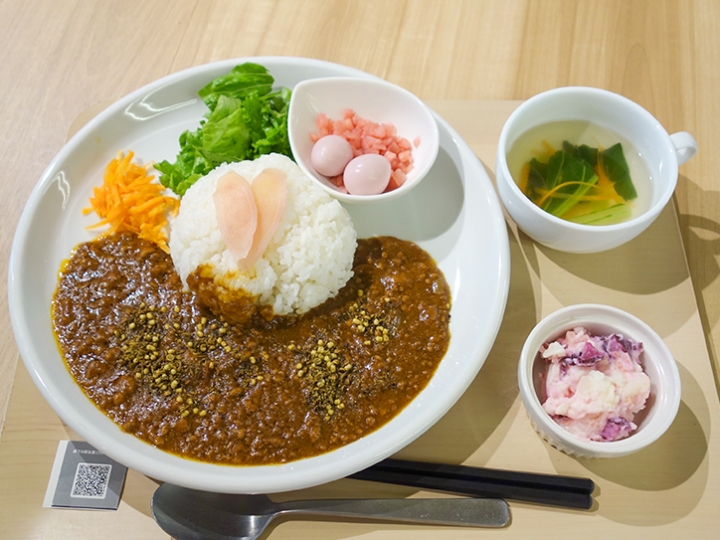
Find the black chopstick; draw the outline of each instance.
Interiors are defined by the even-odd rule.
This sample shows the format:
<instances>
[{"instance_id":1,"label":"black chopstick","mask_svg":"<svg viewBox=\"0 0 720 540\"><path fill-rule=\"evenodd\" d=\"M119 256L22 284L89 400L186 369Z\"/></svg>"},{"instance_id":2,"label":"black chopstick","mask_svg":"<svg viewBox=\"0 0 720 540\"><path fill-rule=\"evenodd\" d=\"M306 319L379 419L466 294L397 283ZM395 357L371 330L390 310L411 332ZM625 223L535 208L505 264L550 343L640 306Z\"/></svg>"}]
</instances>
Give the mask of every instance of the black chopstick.
<instances>
[{"instance_id":1,"label":"black chopstick","mask_svg":"<svg viewBox=\"0 0 720 540\"><path fill-rule=\"evenodd\" d=\"M355 479L397 484L438 491L482 497L498 497L513 500L579 509L590 509L593 504L592 493L595 487L592 479L511 471L454 465L429 463L392 459L387 459L367 469L357 472L349 477Z\"/></svg>"},{"instance_id":2,"label":"black chopstick","mask_svg":"<svg viewBox=\"0 0 720 540\"><path fill-rule=\"evenodd\" d=\"M511 485L570 491L587 494L591 494L595 487L594 482L588 478L574 477L504 470L449 464L410 461L389 458L376 464L373 469L415 473L420 472L432 476L460 478L470 478Z\"/></svg>"}]
</instances>

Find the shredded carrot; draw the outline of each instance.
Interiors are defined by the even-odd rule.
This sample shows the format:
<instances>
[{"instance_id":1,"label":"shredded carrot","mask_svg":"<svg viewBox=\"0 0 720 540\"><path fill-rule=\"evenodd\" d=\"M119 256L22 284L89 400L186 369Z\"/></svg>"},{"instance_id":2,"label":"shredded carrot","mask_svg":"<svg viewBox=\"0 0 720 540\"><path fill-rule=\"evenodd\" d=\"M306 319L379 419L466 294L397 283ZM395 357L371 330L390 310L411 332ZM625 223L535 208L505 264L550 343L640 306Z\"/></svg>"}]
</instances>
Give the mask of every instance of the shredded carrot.
<instances>
[{"instance_id":1,"label":"shredded carrot","mask_svg":"<svg viewBox=\"0 0 720 540\"><path fill-rule=\"evenodd\" d=\"M565 187L572 185L579 185L586 186L587 184L586 182L574 181L569 181L556 185L555 187L548 191L543 190L544 192L543 196L535 203L539 206L542 206L547 199L552 196L555 196L556 192ZM572 198L577 198L582 197L575 194L571 194Z\"/></svg>"},{"instance_id":2,"label":"shredded carrot","mask_svg":"<svg viewBox=\"0 0 720 540\"><path fill-rule=\"evenodd\" d=\"M542 143L544 152L545 153L540 155L544 158L543 161L547 162L552 155L556 153L555 149L547 140L543 140Z\"/></svg>"},{"instance_id":3,"label":"shredded carrot","mask_svg":"<svg viewBox=\"0 0 720 540\"><path fill-rule=\"evenodd\" d=\"M619 195L615 189L614 184L606 175L602 161L601 149L598 152L598 161L595 168L595 171L598 176L598 181L595 186L599 196L611 202L618 204L625 202L625 200Z\"/></svg>"},{"instance_id":4,"label":"shredded carrot","mask_svg":"<svg viewBox=\"0 0 720 540\"><path fill-rule=\"evenodd\" d=\"M530 162L525 162L521 170L520 181L519 187L522 192L527 195L528 189L529 178L530 168Z\"/></svg>"},{"instance_id":5,"label":"shredded carrot","mask_svg":"<svg viewBox=\"0 0 720 540\"><path fill-rule=\"evenodd\" d=\"M93 195L90 199L90 207L83 209L83 215L94 211L102 220L87 229L92 229L108 225L109 229L106 234L124 231L134 232L143 238L155 243L165 251L169 253L166 230L167 222L167 211L177 215L179 208L179 199L162 194L165 189L162 185L153 181L155 177L147 173L151 165L142 166L132 163L133 152L129 151L124 157L120 151L117 158L110 161L105 170L103 186L93 188Z\"/></svg>"},{"instance_id":6,"label":"shredded carrot","mask_svg":"<svg viewBox=\"0 0 720 540\"><path fill-rule=\"evenodd\" d=\"M593 194L578 195L575 193L552 193L551 196L556 199L575 199L581 202L607 201L615 204L619 204L616 200L609 198L604 194L593 195ZM537 195L546 196L550 195L550 190L540 188L536 189ZM595 186L594 186L590 188L591 192ZM543 198L543 203L546 201ZM563 185L570 185L566 183Z\"/></svg>"}]
</instances>

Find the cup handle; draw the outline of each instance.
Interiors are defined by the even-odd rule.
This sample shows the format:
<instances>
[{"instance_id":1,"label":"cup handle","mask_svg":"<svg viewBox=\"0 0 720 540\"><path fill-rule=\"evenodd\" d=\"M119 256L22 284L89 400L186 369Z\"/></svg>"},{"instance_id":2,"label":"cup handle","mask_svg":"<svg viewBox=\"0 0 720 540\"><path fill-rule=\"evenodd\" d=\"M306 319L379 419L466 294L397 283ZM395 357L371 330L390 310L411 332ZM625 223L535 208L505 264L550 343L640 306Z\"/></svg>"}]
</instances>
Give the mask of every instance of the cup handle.
<instances>
[{"instance_id":1,"label":"cup handle","mask_svg":"<svg viewBox=\"0 0 720 540\"><path fill-rule=\"evenodd\" d=\"M678 165L679 166L685 163L694 156L698 148L696 141L690 133L682 131L670 135L670 138L676 150Z\"/></svg>"}]
</instances>

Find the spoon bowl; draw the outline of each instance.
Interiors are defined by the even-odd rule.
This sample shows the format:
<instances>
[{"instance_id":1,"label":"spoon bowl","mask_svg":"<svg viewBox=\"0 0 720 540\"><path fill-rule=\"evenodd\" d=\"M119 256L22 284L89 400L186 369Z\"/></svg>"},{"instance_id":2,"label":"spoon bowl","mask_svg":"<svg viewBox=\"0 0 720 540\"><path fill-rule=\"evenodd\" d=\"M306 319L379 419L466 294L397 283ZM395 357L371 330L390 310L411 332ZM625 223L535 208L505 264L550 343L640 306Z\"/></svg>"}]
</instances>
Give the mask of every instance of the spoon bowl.
<instances>
[{"instance_id":1,"label":"spoon bowl","mask_svg":"<svg viewBox=\"0 0 720 540\"><path fill-rule=\"evenodd\" d=\"M348 519L358 519L445 525L503 528L509 522L509 507L503 499L477 498L408 499L355 499L303 500L275 503L264 495L246 495L218 494L189 489L165 483L155 491L152 501L152 512L156 521L163 530L177 540L254 540L260 537L269 524L278 516L312 515Z\"/></svg>"}]
</instances>

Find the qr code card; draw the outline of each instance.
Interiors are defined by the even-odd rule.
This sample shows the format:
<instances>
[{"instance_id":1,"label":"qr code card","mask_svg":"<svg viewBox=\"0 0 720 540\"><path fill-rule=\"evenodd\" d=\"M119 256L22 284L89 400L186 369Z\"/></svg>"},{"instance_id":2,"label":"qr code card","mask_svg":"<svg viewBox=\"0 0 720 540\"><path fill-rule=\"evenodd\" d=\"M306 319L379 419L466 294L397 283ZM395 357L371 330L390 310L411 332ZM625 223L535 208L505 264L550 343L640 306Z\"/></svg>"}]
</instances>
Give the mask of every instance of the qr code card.
<instances>
[{"instance_id":1,"label":"qr code card","mask_svg":"<svg viewBox=\"0 0 720 540\"><path fill-rule=\"evenodd\" d=\"M43 506L52 507L94 509L114 510L118 508L127 470L124 466L106 456L84 441L60 441Z\"/></svg>"}]
</instances>

